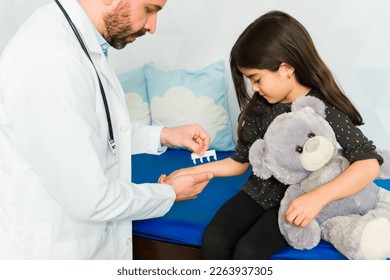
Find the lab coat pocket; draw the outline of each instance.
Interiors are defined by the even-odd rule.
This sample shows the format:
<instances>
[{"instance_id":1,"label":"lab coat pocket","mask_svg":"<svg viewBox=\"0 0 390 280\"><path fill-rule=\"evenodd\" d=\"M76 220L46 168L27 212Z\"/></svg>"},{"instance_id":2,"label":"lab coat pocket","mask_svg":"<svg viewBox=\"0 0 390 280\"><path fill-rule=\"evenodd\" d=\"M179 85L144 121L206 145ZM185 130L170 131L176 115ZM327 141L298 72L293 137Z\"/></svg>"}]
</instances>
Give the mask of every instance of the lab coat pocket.
<instances>
[{"instance_id":1,"label":"lab coat pocket","mask_svg":"<svg viewBox=\"0 0 390 280\"><path fill-rule=\"evenodd\" d=\"M0 174L0 240L1 238L0 245L6 238L6 236L10 236L13 231L13 223L15 219L15 213L17 208L15 204L14 193L15 186L13 180L11 176ZM5 247L0 247L1 249Z\"/></svg>"},{"instance_id":2,"label":"lab coat pocket","mask_svg":"<svg viewBox=\"0 0 390 280\"><path fill-rule=\"evenodd\" d=\"M15 204L14 193L15 186L14 181L12 177L6 174L0 174L0 249L1 253L0 254L0 258L3 258L4 248L7 248L4 242L8 241L9 236L11 236L13 231L13 223L15 219L15 213L17 208Z\"/></svg>"},{"instance_id":3,"label":"lab coat pocket","mask_svg":"<svg viewBox=\"0 0 390 280\"><path fill-rule=\"evenodd\" d=\"M86 237L81 235L73 237L77 240L73 240L62 242L58 242L53 245L52 259L72 259L74 260L83 259L87 260L93 259L97 260L98 259L106 260L114 258L114 253L112 235L111 228L112 227L108 226L105 231L100 234L96 234L92 236Z\"/></svg>"},{"instance_id":4,"label":"lab coat pocket","mask_svg":"<svg viewBox=\"0 0 390 280\"><path fill-rule=\"evenodd\" d=\"M3 206L4 202L8 204L12 202L13 193L14 191L14 187L15 183L13 177L7 174L1 174L0 172L0 202Z\"/></svg>"},{"instance_id":5,"label":"lab coat pocket","mask_svg":"<svg viewBox=\"0 0 390 280\"><path fill-rule=\"evenodd\" d=\"M13 161L9 159L2 158L2 154L0 154L0 224L0 232L3 233L12 231L12 223L15 218L15 214L17 210L16 201L18 186L17 182L16 177L13 171L14 167Z\"/></svg>"},{"instance_id":6,"label":"lab coat pocket","mask_svg":"<svg viewBox=\"0 0 390 280\"><path fill-rule=\"evenodd\" d=\"M38 259L45 260L50 259L50 253L52 234L52 225L47 223L39 223L31 227L34 230L31 230L32 234L31 239L27 237L27 242L25 243L26 247L33 246L31 252L33 256L27 256L28 259L32 258L33 259Z\"/></svg>"},{"instance_id":7,"label":"lab coat pocket","mask_svg":"<svg viewBox=\"0 0 390 280\"><path fill-rule=\"evenodd\" d=\"M9 202L10 197L15 190L15 164L17 161L14 139L14 134L12 129L10 129L7 123L3 123L4 118L8 118L4 115L6 111L0 111L0 174L0 202ZM4 110L1 106L0 102L0 110Z\"/></svg>"},{"instance_id":8,"label":"lab coat pocket","mask_svg":"<svg viewBox=\"0 0 390 280\"><path fill-rule=\"evenodd\" d=\"M2 204L6 202L10 202L11 200L12 194L16 188L14 187L15 183L14 176L12 175L13 165L13 161L10 157L6 157L2 151L0 151L0 201Z\"/></svg>"}]
</instances>

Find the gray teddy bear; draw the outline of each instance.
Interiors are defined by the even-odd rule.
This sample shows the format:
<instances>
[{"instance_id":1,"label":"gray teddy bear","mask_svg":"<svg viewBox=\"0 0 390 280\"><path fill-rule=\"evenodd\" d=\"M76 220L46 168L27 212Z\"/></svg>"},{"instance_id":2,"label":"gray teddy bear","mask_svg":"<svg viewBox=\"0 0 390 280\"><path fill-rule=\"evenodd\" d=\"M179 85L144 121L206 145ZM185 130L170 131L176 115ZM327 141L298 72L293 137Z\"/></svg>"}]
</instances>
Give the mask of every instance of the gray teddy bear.
<instances>
[{"instance_id":1,"label":"gray teddy bear","mask_svg":"<svg viewBox=\"0 0 390 280\"><path fill-rule=\"evenodd\" d=\"M325 105L321 100L310 96L306 96L297 99L291 106L291 112L282 114L275 118L268 128L263 139L257 139L250 149L249 158L255 175L264 179L274 176L277 180L289 186L281 203L279 213L279 225L281 232L291 246L297 249L310 249L316 246L321 238L331 243L343 254L350 259L385 259L390 256L390 192L372 183L355 195L329 203L305 229L291 224L285 219L285 212L293 199L307 192L332 180L350 164L340 153L338 149L335 135L332 128L326 120ZM380 178L390 178L390 154L387 150L379 153L385 158L381 168Z\"/></svg>"}]
</instances>

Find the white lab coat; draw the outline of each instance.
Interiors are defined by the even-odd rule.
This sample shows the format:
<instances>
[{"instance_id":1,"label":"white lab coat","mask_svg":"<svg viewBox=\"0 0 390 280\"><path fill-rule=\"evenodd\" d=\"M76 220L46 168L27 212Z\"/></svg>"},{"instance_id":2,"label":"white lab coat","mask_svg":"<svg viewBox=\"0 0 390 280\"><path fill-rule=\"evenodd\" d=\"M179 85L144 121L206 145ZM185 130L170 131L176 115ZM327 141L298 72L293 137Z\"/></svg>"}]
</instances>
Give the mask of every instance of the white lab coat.
<instances>
[{"instance_id":1,"label":"white lab coat","mask_svg":"<svg viewBox=\"0 0 390 280\"><path fill-rule=\"evenodd\" d=\"M55 3L39 8L21 28L4 51L0 63L0 259L132 259L132 220L162 216L169 210L176 197L170 185L148 184L131 184L131 153L158 153L161 128L130 123L121 86L102 51L90 21L76 0L62 0L63 4L80 32L98 70L107 95L117 146L117 156L112 153L107 143L108 131L107 121L96 74L74 35L61 11Z\"/></svg>"}]
</instances>

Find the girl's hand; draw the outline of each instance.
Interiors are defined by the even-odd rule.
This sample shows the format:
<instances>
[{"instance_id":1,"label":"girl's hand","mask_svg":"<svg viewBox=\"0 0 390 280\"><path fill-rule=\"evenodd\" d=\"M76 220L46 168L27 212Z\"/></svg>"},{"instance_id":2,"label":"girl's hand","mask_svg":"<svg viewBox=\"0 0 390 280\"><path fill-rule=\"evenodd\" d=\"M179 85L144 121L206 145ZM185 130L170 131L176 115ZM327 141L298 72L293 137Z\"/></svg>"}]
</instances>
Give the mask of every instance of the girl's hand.
<instances>
[{"instance_id":1,"label":"girl's hand","mask_svg":"<svg viewBox=\"0 0 390 280\"><path fill-rule=\"evenodd\" d=\"M200 171L198 172L195 171L190 168L181 168L183 169L179 169L173 172L167 176L168 175L162 174L160 178L166 180L164 181L168 182L175 179L177 177L184 175L194 174L201 173Z\"/></svg>"},{"instance_id":2,"label":"girl's hand","mask_svg":"<svg viewBox=\"0 0 390 280\"><path fill-rule=\"evenodd\" d=\"M196 172L192 170L192 168L188 167L190 168L185 168L179 169L173 172L167 176L166 174L163 174L159 177L158 182L158 183L167 184L171 181L177 177L182 175L186 175L199 173L201 172Z\"/></svg>"},{"instance_id":3,"label":"girl's hand","mask_svg":"<svg viewBox=\"0 0 390 280\"><path fill-rule=\"evenodd\" d=\"M200 194L210 181L213 177L213 174L209 172L193 174L187 174L176 177L169 181L169 183L173 188L176 194L176 201L179 201L196 198L198 194Z\"/></svg>"},{"instance_id":4,"label":"girl's hand","mask_svg":"<svg viewBox=\"0 0 390 280\"><path fill-rule=\"evenodd\" d=\"M306 227L320 212L325 205L320 197L314 192L308 192L299 197L295 198L290 204L286 212L286 220L290 223L302 227Z\"/></svg>"},{"instance_id":5,"label":"girl's hand","mask_svg":"<svg viewBox=\"0 0 390 280\"><path fill-rule=\"evenodd\" d=\"M168 184L167 176L164 174L160 175L160 176L158 180L158 183L161 184Z\"/></svg>"},{"instance_id":6,"label":"girl's hand","mask_svg":"<svg viewBox=\"0 0 390 280\"><path fill-rule=\"evenodd\" d=\"M196 198L198 194L200 194L213 177L213 174L210 172L196 173L184 172L188 169L183 169L173 172L171 175L167 176L164 174L161 175L158 180L158 183L164 184L168 184L172 186L176 194L176 201L179 201Z\"/></svg>"}]
</instances>

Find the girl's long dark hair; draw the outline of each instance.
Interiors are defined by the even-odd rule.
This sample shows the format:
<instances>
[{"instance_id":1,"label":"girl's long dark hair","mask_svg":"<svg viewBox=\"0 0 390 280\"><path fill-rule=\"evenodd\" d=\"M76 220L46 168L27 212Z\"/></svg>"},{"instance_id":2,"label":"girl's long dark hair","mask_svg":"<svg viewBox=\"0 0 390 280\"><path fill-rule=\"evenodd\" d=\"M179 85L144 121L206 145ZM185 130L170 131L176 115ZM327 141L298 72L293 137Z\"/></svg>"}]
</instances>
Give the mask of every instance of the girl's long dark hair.
<instances>
[{"instance_id":1,"label":"girl's long dark hair","mask_svg":"<svg viewBox=\"0 0 390 280\"><path fill-rule=\"evenodd\" d=\"M233 81L240 110L238 130L238 138L242 139L241 131L244 122L250 120L254 115L264 113L266 109L259 112L258 108L263 106L266 102L259 94L250 94L240 69L266 69L272 71L277 71L282 62L287 63L295 69L295 76L298 82L306 87L319 89L330 103L348 116L355 125L363 125L363 120L360 114L336 82L332 74L320 57L309 34L302 24L286 13L279 11L271 11L257 19L247 27L239 37L232 49L230 55L230 64ZM253 110L256 106L257 110Z\"/></svg>"}]
</instances>

